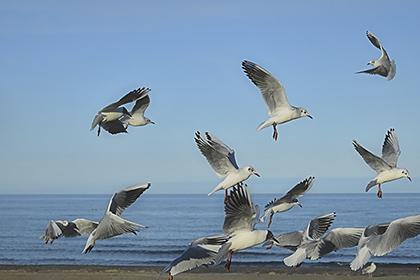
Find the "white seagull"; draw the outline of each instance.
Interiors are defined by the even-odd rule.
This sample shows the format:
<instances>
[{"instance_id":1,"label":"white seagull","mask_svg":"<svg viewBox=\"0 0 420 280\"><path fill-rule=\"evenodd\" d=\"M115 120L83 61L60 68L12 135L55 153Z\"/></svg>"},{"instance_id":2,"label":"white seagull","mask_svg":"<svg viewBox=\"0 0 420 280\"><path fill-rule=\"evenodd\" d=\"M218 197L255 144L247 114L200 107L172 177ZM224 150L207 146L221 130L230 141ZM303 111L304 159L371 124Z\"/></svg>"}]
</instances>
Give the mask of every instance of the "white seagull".
<instances>
[{"instance_id":1,"label":"white seagull","mask_svg":"<svg viewBox=\"0 0 420 280\"><path fill-rule=\"evenodd\" d=\"M368 274L369 278L371 278L373 273L376 271L377 266L373 262L368 266L366 267L362 270L362 274Z\"/></svg>"},{"instance_id":2,"label":"white seagull","mask_svg":"<svg viewBox=\"0 0 420 280\"><path fill-rule=\"evenodd\" d=\"M300 244L296 245L296 249L294 253L283 260L286 266L297 266L302 263L305 259L310 257L315 251L316 246L318 245L321 240L321 238L332 224L336 216L335 212L334 212L316 218L310 221L305 231L301 232L290 233L288 236L292 244L286 246L291 248L293 244L296 244L297 237L300 235ZM274 242L274 244L279 243L280 242ZM276 236L276 240L278 240Z\"/></svg>"},{"instance_id":3,"label":"white seagull","mask_svg":"<svg viewBox=\"0 0 420 280\"><path fill-rule=\"evenodd\" d=\"M214 264L217 254L222 245L229 239L225 236L220 235L216 236L212 236L200 238L192 241L188 247L179 257L174 260L166 267L161 272L168 272L168 280L172 280L174 276L183 272L191 270L199 267L203 265L207 266L208 265Z\"/></svg>"},{"instance_id":4,"label":"white seagull","mask_svg":"<svg viewBox=\"0 0 420 280\"><path fill-rule=\"evenodd\" d=\"M98 226L97 222L81 218L79 218L72 221L62 220L55 220L57 221L52 220L48 223L44 233L40 238L47 244L49 243L52 244L54 240L58 239L62 236L67 237L74 237L84 235L88 235Z\"/></svg>"},{"instance_id":5,"label":"white seagull","mask_svg":"<svg viewBox=\"0 0 420 280\"><path fill-rule=\"evenodd\" d=\"M308 243L305 241L306 239L303 231L297 231L279 235L275 237L278 241L278 243L270 241L265 244L270 246L266 249L270 249L273 245L291 250L295 252L299 248L305 247L305 250L300 258L297 258L293 265L296 266L303 262L304 254L307 259L313 260L317 260L326 255L332 252L340 249L353 247L358 245L358 242L364 229L362 228L335 228L320 238Z\"/></svg>"},{"instance_id":6,"label":"white seagull","mask_svg":"<svg viewBox=\"0 0 420 280\"><path fill-rule=\"evenodd\" d=\"M276 141L278 137L277 125L285 123L298 118L306 117L313 118L305 108L292 106L289 103L283 87L277 79L269 72L260 66L250 61L244 60L242 63L242 68L251 81L260 89L265 102L268 107L268 111L269 119L260 124L257 128L258 131L269 126L273 126L274 131L273 134L273 139Z\"/></svg>"},{"instance_id":7,"label":"white seagull","mask_svg":"<svg viewBox=\"0 0 420 280\"><path fill-rule=\"evenodd\" d=\"M359 241L357 255L350 265L351 269L354 271L361 269L369 260L371 256L383 256L393 251L402 243L409 238L413 238L420 234L420 215L416 215L398 219L389 223L373 225L366 227Z\"/></svg>"},{"instance_id":8,"label":"white seagull","mask_svg":"<svg viewBox=\"0 0 420 280\"><path fill-rule=\"evenodd\" d=\"M395 61L390 59L386 51L380 42L377 36L367 30L366 34L370 42L377 48L381 51L381 56L377 60L373 60L369 61L368 65L370 65L374 68L357 72L355 74L361 73L376 74L384 77L388 80L392 80L396 73L396 66Z\"/></svg>"},{"instance_id":9,"label":"white seagull","mask_svg":"<svg viewBox=\"0 0 420 280\"><path fill-rule=\"evenodd\" d=\"M103 127L112 134L114 134L122 132L126 132L126 127L121 127L121 118L132 118L132 114L122 105L136 101L146 96L150 89L144 87L131 91L117 101L107 106L102 109L96 114L91 126L91 131L98 125L98 130L97 135L100 136L100 128Z\"/></svg>"},{"instance_id":10,"label":"white seagull","mask_svg":"<svg viewBox=\"0 0 420 280\"><path fill-rule=\"evenodd\" d=\"M240 168L236 162L234 151L213 135L207 132L206 131L204 140L198 130L195 134L195 141L199 149L219 177L224 179L208 194L209 196L218 191L224 189L225 191L225 200L227 196L227 189L228 189L248 179L252 175L260 176L252 166L247 166Z\"/></svg>"},{"instance_id":11,"label":"white seagull","mask_svg":"<svg viewBox=\"0 0 420 280\"><path fill-rule=\"evenodd\" d=\"M259 219L259 215L258 206L254 206L251 199L251 196L246 186L239 185L230 190L230 193L225 202L225 218L223 228L225 234L228 238L228 241L223 244L217 255L215 263L218 264L226 258L225 268L230 272L230 268L233 254L238 251L253 247L269 240L277 241L270 230L256 230L255 225Z\"/></svg>"},{"instance_id":12,"label":"white seagull","mask_svg":"<svg viewBox=\"0 0 420 280\"><path fill-rule=\"evenodd\" d=\"M261 218L261 222L264 222L265 218L269 215L269 220L268 226L269 228L272 222L272 218L275 213L288 211L293 207L297 205L302 207L297 198L301 196L305 193L311 188L313 183L314 177L310 177L296 185L283 196L278 199L276 198L268 203L265 207L264 214Z\"/></svg>"},{"instance_id":13,"label":"white seagull","mask_svg":"<svg viewBox=\"0 0 420 280\"><path fill-rule=\"evenodd\" d=\"M378 185L378 189L377 194L378 198L382 198L381 184L402 178L406 178L411 181L408 170L403 168L397 168L397 162L399 157L401 153L397 136L395 130L392 128L388 130L385 139L382 149L382 157L379 157L367 150L362 146L355 140L353 142L354 147L368 165L377 172L377 176L371 181L370 181L365 190L366 192L370 190L374 186Z\"/></svg>"},{"instance_id":14,"label":"white seagull","mask_svg":"<svg viewBox=\"0 0 420 280\"><path fill-rule=\"evenodd\" d=\"M145 184L132 186L114 194L109 203L106 211L102 219L99 223L95 230L93 230L89 236L84 249L83 252L87 253L91 251L95 245L96 240L101 240L127 233L131 233L135 234L141 228L145 228L145 226L131 222L120 217L123 211L136 201L139 196L150 187L150 183Z\"/></svg>"}]
</instances>

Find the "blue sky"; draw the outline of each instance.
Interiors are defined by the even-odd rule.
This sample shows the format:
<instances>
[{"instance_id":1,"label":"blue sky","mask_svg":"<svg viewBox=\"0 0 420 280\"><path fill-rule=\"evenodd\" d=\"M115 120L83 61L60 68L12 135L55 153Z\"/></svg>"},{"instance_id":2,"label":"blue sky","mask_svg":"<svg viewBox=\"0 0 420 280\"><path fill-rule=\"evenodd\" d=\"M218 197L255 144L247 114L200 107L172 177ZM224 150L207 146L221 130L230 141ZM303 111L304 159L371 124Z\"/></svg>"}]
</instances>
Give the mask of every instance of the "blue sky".
<instances>
[{"instance_id":1,"label":"blue sky","mask_svg":"<svg viewBox=\"0 0 420 280\"><path fill-rule=\"evenodd\" d=\"M193 136L196 130L209 130L235 149L239 165L253 164L263 176L249 181L256 192L282 192L298 181L310 175L317 177L315 192L361 192L373 173L352 148L351 142L354 138L374 152L379 154L386 129L396 127L403 151L399 164L409 169L414 179L413 183L403 180L389 183L385 191L419 191L420 147L418 71L420 42L418 34L420 4L416 1L279 1L163 1L126 1L118 4L114 1L0 1L0 81L1 123L0 193L108 193L137 182L152 181L151 193L207 193L219 181L195 146ZM254 61L271 71L284 85L291 104L306 107L315 119L302 119L279 127L279 141L275 144L271 138L271 128L256 133L256 126L266 118L266 108L258 91L242 72L240 64L243 59ZM151 105L146 114L158 125L130 129L127 135L112 136L104 133L100 138L88 129L97 110L119 98L130 90L143 86L151 87ZM370 30L378 36L397 65L397 76L390 82L378 77L354 74L379 54L366 38L365 31Z\"/></svg>"}]
</instances>

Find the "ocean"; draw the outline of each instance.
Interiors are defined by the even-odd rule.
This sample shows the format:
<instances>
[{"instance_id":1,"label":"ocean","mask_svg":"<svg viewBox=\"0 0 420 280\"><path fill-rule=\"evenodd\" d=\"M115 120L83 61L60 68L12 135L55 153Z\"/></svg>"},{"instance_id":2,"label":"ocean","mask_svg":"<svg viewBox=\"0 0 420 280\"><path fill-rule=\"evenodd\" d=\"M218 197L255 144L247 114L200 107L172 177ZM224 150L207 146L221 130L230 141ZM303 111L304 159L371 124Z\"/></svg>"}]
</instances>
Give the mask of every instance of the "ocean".
<instances>
[{"instance_id":1,"label":"ocean","mask_svg":"<svg viewBox=\"0 0 420 280\"><path fill-rule=\"evenodd\" d=\"M122 214L124 218L149 227L136 234L128 234L110 239L97 241L96 245L92 252L86 255L81 253L87 238L83 237L57 239L52 245L43 243L39 238L42 234L49 220L54 219L72 220L81 217L98 221L102 217L111 195L0 195L0 264L15 265L103 265L143 266L164 266L179 255L193 239L222 232L223 218L223 196L219 194L209 197L205 195L162 195L146 193ZM302 208L296 207L287 212L275 214L270 230L275 234L304 229L311 218L335 211L337 217L332 227L363 227L369 224L387 222L400 217L420 214L420 194L391 194L385 192L382 200L377 199L374 192L367 194L307 194L301 198ZM285 249L275 248L267 250L260 246L235 254L233 259L234 263L281 263L283 258L291 253ZM372 258L377 263L420 263L420 237L406 241L395 251L386 256ZM332 253L316 262L349 262L354 258L356 247ZM253 194L253 201L262 207L276 195L273 194ZM265 228L264 224L259 224L257 228ZM307 260L306 263L314 263Z\"/></svg>"}]
</instances>

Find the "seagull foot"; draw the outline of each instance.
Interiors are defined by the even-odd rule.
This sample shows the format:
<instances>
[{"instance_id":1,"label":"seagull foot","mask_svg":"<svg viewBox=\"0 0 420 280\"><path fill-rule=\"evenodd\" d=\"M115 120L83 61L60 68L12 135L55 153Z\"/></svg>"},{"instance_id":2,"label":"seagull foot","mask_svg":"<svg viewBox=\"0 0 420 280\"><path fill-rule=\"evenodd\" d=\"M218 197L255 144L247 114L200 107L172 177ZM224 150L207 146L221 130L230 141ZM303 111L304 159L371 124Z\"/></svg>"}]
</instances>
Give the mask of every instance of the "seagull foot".
<instances>
[{"instance_id":1,"label":"seagull foot","mask_svg":"<svg viewBox=\"0 0 420 280\"><path fill-rule=\"evenodd\" d=\"M377 197L381 199L383 195L383 193L381 189L381 185L378 185Z\"/></svg>"},{"instance_id":2,"label":"seagull foot","mask_svg":"<svg viewBox=\"0 0 420 280\"><path fill-rule=\"evenodd\" d=\"M174 277L172 276L170 272L168 274L168 280L173 280Z\"/></svg>"}]
</instances>

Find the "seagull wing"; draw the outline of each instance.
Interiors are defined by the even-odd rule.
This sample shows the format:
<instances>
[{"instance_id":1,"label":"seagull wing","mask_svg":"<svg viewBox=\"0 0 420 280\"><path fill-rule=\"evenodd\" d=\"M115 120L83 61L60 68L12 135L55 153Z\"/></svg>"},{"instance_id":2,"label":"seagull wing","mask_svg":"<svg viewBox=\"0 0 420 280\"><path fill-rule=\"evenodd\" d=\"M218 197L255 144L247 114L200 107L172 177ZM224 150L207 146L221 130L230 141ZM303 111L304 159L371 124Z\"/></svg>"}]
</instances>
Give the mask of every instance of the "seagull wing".
<instances>
[{"instance_id":1,"label":"seagull wing","mask_svg":"<svg viewBox=\"0 0 420 280\"><path fill-rule=\"evenodd\" d=\"M72 221L76 226L78 231L81 235L89 235L92 231L96 229L99 223L97 222L81 218L79 218Z\"/></svg>"},{"instance_id":2,"label":"seagull wing","mask_svg":"<svg viewBox=\"0 0 420 280\"><path fill-rule=\"evenodd\" d=\"M283 247L294 251L301 245L303 238L303 231L293 231L295 232L284 233L286 234L281 234L275 237L278 242L272 241L274 245L281 247Z\"/></svg>"},{"instance_id":3,"label":"seagull wing","mask_svg":"<svg viewBox=\"0 0 420 280\"><path fill-rule=\"evenodd\" d=\"M322 237L331 225L333 222L336 216L335 212L334 212L316 218L311 220L307 227L305 232L304 233L304 238L308 240L316 240Z\"/></svg>"},{"instance_id":4,"label":"seagull wing","mask_svg":"<svg viewBox=\"0 0 420 280\"><path fill-rule=\"evenodd\" d=\"M237 170L239 168L236 162L235 155L234 151L214 136L206 132L206 139L203 139L199 131L195 132L195 141L198 147L201 152L206 158L209 163L215 171L219 177L224 177L230 172Z\"/></svg>"},{"instance_id":5,"label":"seagull wing","mask_svg":"<svg viewBox=\"0 0 420 280\"><path fill-rule=\"evenodd\" d=\"M148 189L151 185L150 183L145 183L147 184L134 185L136 186L129 187L119 192L114 194L114 195L111 199L108 206L107 211L108 212L112 213L118 216L121 216L122 212L127 208L133 203L135 202L140 195Z\"/></svg>"},{"instance_id":6,"label":"seagull wing","mask_svg":"<svg viewBox=\"0 0 420 280\"><path fill-rule=\"evenodd\" d=\"M116 120L105 122L99 125L102 127L102 128L111 134L127 133L127 125L123 122L120 120L118 119Z\"/></svg>"},{"instance_id":7,"label":"seagull wing","mask_svg":"<svg viewBox=\"0 0 420 280\"><path fill-rule=\"evenodd\" d=\"M311 188L314 180L314 177L310 177L302 181L296 185L290 190L287 192L285 196L287 196L291 198L296 198L303 195L306 192Z\"/></svg>"},{"instance_id":8,"label":"seagull wing","mask_svg":"<svg viewBox=\"0 0 420 280\"><path fill-rule=\"evenodd\" d=\"M43 235L40 237L46 244L50 242L51 243L56 239L57 239L62 236L62 231L55 221L51 220L52 221L49 221Z\"/></svg>"},{"instance_id":9,"label":"seagull wing","mask_svg":"<svg viewBox=\"0 0 420 280\"><path fill-rule=\"evenodd\" d=\"M417 216L413 216L397 219L390 223L385 232L367 244L373 255L378 256L382 256L396 249L401 243L410 238L414 238L416 236L420 234L420 215L415 215Z\"/></svg>"},{"instance_id":10,"label":"seagull wing","mask_svg":"<svg viewBox=\"0 0 420 280\"><path fill-rule=\"evenodd\" d=\"M107 106L100 110L100 112L105 112L112 111L117 108L125 104L133 102L142 97L143 91L144 93L145 88L140 88L131 91L125 95L117 101Z\"/></svg>"},{"instance_id":11,"label":"seagull wing","mask_svg":"<svg viewBox=\"0 0 420 280\"><path fill-rule=\"evenodd\" d=\"M328 233L317 245L317 254L311 259L317 259L329 253L340 249L352 247L357 246L361 236L365 228L335 228Z\"/></svg>"},{"instance_id":12,"label":"seagull wing","mask_svg":"<svg viewBox=\"0 0 420 280\"><path fill-rule=\"evenodd\" d=\"M226 200L224 208L225 212L225 218L223 228L225 234L229 235L238 230L253 230L253 224L257 211L252 202L250 194L248 190L245 186L237 185L231 189L229 195Z\"/></svg>"},{"instance_id":13,"label":"seagull wing","mask_svg":"<svg viewBox=\"0 0 420 280\"><path fill-rule=\"evenodd\" d=\"M367 31L366 34L370 42L377 48L381 50L382 47L380 41L378 37L371 32Z\"/></svg>"},{"instance_id":14,"label":"seagull wing","mask_svg":"<svg viewBox=\"0 0 420 280\"><path fill-rule=\"evenodd\" d=\"M177 275L177 274L197 268L203 265L209 265L214 263L217 253L222 245L227 242L228 238L224 236L213 236L211 237L207 237L201 238L194 240L184 252L177 258L171 262L168 266L163 269L163 272L169 272L173 276Z\"/></svg>"},{"instance_id":15,"label":"seagull wing","mask_svg":"<svg viewBox=\"0 0 420 280\"><path fill-rule=\"evenodd\" d=\"M242 62L242 67L244 71L250 80L259 88L271 114L277 110L282 107L290 107L283 87L277 79L270 73L266 70L260 66L252 62L246 60Z\"/></svg>"},{"instance_id":16,"label":"seagull wing","mask_svg":"<svg viewBox=\"0 0 420 280\"><path fill-rule=\"evenodd\" d=\"M150 98L148 94L150 90L149 88L145 88L142 93L142 95L136 102L131 111L131 115L133 115L137 114L143 116L150 103Z\"/></svg>"},{"instance_id":17,"label":"seagull wing","mask_svg":"<svg viewBox=\"0 0 420 280\"><path fill-rule=\"evenodd\" d=\"M390 166L395 167L397 166L397 162L399 157L401 153L400 149L399 144L398 138L394 129L392 127L387 133L385 137L384 143L382 149L382 159L390 165Z\"/></svg>"},{"instance_id":18,"label":"seagull wing","mask_svg":"<svg viewBox=\"0 0 420 280\"><path fill-rule=\"evenodd\" d=\"M123 234L128 233L136 233L140 228L144 228L144 226L137 224L121 218L121 217L116 215L112 213L107 213L101 221L93 233L95 233L96 240L106 239Z\"/></svg>"},{"instance_id":19,"label":"seagull wing","mask_svg":"<svg viewBox=\"0 0 420 280\"><path fill-rule=\"evenodd\" d=\"M356 72L356 74L363 73L372 74L372 75L376 74L380 75L384 77L387 77L389 72L387 68L385 66L382 65L369 69Z\"/></svg>"},{"instance_id":20,"label":"seagull wing","mask_svg":"<svg viewBox=\"0 0 420 280\"><path fill-rule=\"evenodd\" d=\"M367 150L356 141L354 139L353 144L353 145L356 150L361 156L368 165L378 173L382 172L383 171L390 170L392 167L381 158L373 154Z\"/></svg>"}]
</instances>

